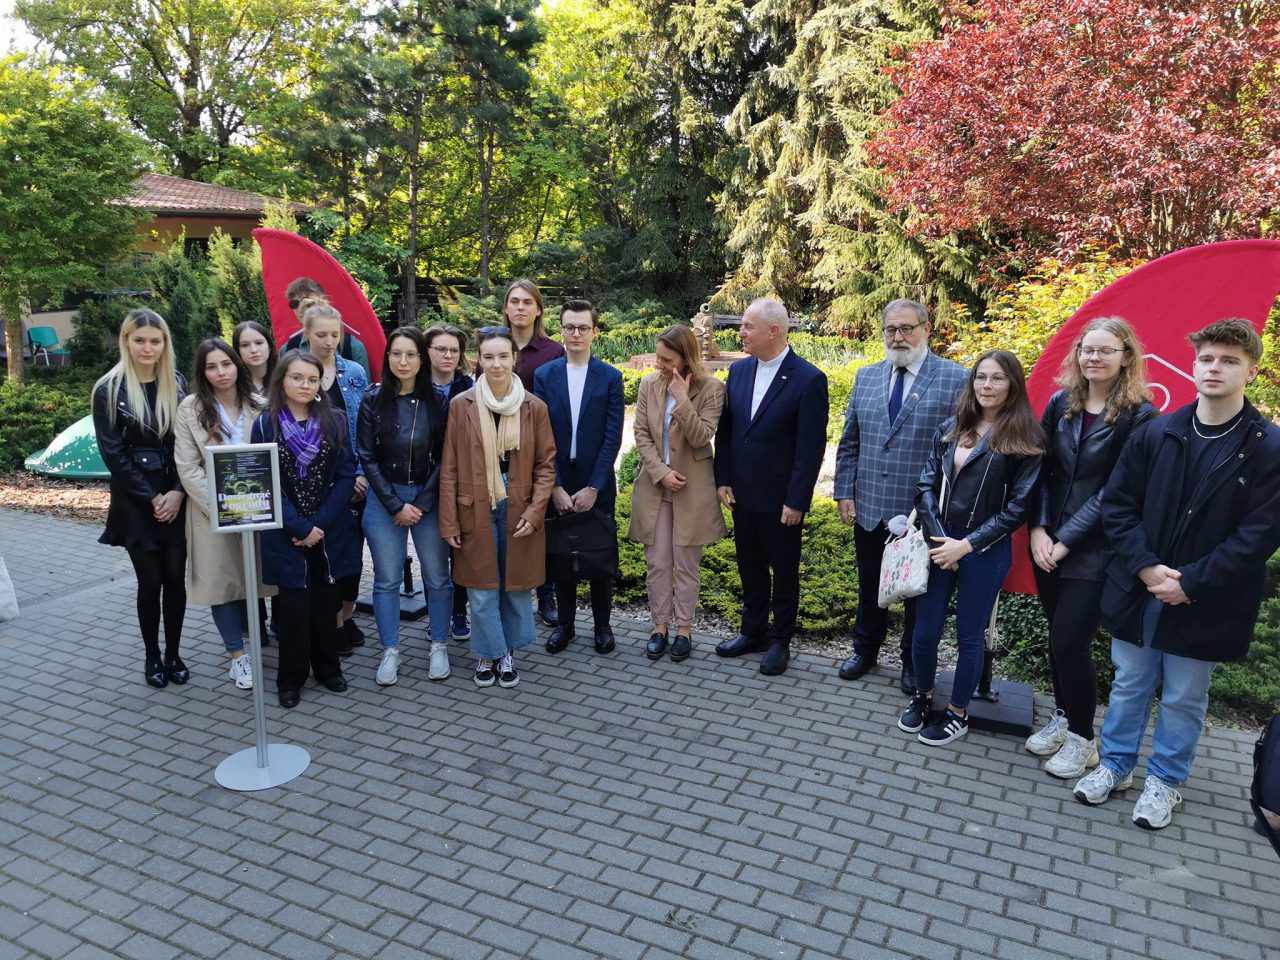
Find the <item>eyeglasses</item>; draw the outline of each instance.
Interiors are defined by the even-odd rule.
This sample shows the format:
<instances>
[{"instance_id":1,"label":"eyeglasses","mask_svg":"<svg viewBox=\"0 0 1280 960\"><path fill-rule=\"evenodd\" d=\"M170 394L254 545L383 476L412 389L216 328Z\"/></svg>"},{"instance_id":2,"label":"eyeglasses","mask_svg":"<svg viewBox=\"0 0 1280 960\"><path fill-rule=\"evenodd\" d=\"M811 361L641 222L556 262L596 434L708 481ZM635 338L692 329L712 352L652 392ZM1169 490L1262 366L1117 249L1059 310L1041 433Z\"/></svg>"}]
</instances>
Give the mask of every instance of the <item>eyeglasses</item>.
<instances>
[{"instance_id":1,"label":"eyeglasses","mask_svg":"<svg viewBox=\"0 0 1280 960\"><path fill-rule=\"evenodd\" d=\"M445 356L452 356L459 355L461 352L460 348L454 347L432 346L430 349L440 355Z\"/></svg>"},{"instance_id":2,"label":"eyeglasses","mask_svg":"<svg viewBox=\"0 0 1280 960\"><path fill-rule=\"evenodd\" d=\"M973 381L975 385L982 385L989 384L992 386L1001 386L1009 383L1009 377L1003 374L987 375L975 375Z\"/></svg>"},{"instance_id":3,"label":"eyeglasses","mask_svg":"<svg viewBox=\"0 0 1280 960\"><path fill-rule=\"evenodd\" d=\"M415 361L420 359L420 355L417 351L412 352L392 351L389 356L394 361Z\"/></svg>"},{"instance_id":4,"label":"eyeglasses","mask_svg":"<svg viewBox=\"0 0 1280 960\"><path fill-rule=\"evenodd\" d=\"M565 325L561 327L563 335L570 336L585 335L593 329L590 325Z\"/></svg>"},{"instance_id":5,"label":"eyeglasses","mask_svg":"<svg viewBox=\"0 0 1280 960\"><path fill-rule=\"evenodd\" d=\"M1120 348L1107 347L1095 348L1082 348L1080 350L1080 356L1087 359L1096 357L1105 360L1109 360L1114 357L1117 353L1123 352L1128 347Z\"/></svg>"},{"instance_id":6,"label":"eyeglasses","mask_svg":"<svg viewBox=\"0 0 1280 960\"><path fill-rule=\"evenodd\" d=\"M287 379L292 383L298 386L304 386L313 388L319 386L321 382L320 377L308 377L298 374L287 374Z\"/></svg>"},{"instance_id":7,"label":"eyeglasses","mask_svg":"<svg viewBox=\"0 0 1280 960\"><path fill-rule=\"evenodd\" d=\"M908 325L899 325L887 326L883 328L883 335L885 340L892 340L898 337L907 338L911 336L915 331L924 325L924 322Z\"/></svg>"}]
</instances>

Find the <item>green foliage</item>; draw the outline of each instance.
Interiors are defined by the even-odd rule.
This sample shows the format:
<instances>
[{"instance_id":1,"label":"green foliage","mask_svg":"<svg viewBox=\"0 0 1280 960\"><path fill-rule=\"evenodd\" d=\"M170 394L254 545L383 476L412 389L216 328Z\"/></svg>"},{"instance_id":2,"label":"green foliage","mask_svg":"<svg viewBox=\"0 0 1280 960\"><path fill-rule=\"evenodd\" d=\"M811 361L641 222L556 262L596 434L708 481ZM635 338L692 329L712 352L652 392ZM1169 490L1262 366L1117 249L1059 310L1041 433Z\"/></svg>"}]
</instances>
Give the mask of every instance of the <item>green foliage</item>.
<instances>
[{"instance_id":1,"label":"green foliage","mask_svg":"<svg viewBox=\"0 0 1280 960\"><path fill-rule=\"evenodd\" d=\"M627 405L632 405L636 402L640 383L644 376L654 371L652 367L639 370L621 366L620 371L623 377L624 398Z\"/></svg>"},{"instance_id":2,"label":"green foliage","mask_svg":"<svg viewBox=\"0 0 1280 960\"><path fill-rule=\"evenodd\" d=\"M270 329L271 324L262 277L260 253L252 240L237 244L225 233L217 230L209 241L206 275L209 302L218 320L222 337L229 342L232 330L241 322L255 321Z\"/></svg>"},{"instance_id":3,"label":"green foliage","mask_svg":"<svg viewBox=\"0 0 1280 960\"><path fill-rule=\"evenodd\" d=\"M65 385L48 377L33 378L28 382L0 381L0 473L20 469L26 456L48 445L64 429L90 413L92 380L85 384L85 377L65 377Z\"/></svg>"},{"instance_id":4,"label":"green foliage","mask_svg":"<svg viewBox=\"0 0 1280 960\"><path fill-rule=\"evenodd\" d=\"M172 336L177 370L190 376L196 348L205 338L223 336L218 319L208 305L206 292L200 274L203 262L195 262L185 253L183 238L179 238L170 248L155 256L147 264L146 271L155 298L147 305L161 314L168 323Z\"/></svg>"},{"instance_id":5,"label":"green foliage","mask_svg":"<svg viewBox=\"0 0 1280 960\"><path fill-rule=\"evenodd\" d=\"M375 312L381 316L389 312L397 284L389 278L397 275L399 262L405 255L404 249L383 230L358 230L352 223L333 211L316 209L307 213L301 233L308 238L327 249L361 287Z\"/></svg>"},{"instance_id":6,"label":"green foliage","mask_svg":"<svg viewBox=\"0 0 1280 960\"><path fill-rule=\"evenodd\" d=\"M144 305L142 301L127 297L93 298L82 303L72 320L75 332L69 344L72 362L75 367L94 371L95 376L103 373L119 359L119 349L116 340L125 316L130 310Z\"/></svg>"}]
</instances>

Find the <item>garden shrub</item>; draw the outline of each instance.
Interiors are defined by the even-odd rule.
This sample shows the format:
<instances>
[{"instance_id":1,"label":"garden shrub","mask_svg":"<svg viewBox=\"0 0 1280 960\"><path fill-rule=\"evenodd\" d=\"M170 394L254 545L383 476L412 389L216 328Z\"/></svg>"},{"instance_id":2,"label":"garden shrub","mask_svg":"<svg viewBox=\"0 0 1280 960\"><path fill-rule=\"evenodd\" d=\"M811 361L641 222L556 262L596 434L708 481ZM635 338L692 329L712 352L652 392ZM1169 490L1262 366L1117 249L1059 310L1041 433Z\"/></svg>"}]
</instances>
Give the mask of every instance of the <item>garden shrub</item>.
<instances>
[{"instance_id":1,"label":"garden shrub","mask_svg":"<svg viewBox=\"0 0 1280 960\"><path fill-rule=\"evenodd\" d=\"M85 374L64 378L62 383L50 377L35 377L23 383L6 380L0 383L0 473L21 469L26 456L47 446L62 430L90 413L92 380L84 384Z\"/></svg>"},{"instance_id":2,"label":"garden shrub","mask_svg":"<svg viewBox=\"0 0 1280 960\"><path fill-rule=\"evenodd\" d=\"M71 320L75 331L68 346L72 363L75 367L93 370L100 374L104 372L119 359L119 349L115 341L126 314L131 310L144 305L144 301L128 297L109 297L85 300Z\"/></svg>"}]
</instances>

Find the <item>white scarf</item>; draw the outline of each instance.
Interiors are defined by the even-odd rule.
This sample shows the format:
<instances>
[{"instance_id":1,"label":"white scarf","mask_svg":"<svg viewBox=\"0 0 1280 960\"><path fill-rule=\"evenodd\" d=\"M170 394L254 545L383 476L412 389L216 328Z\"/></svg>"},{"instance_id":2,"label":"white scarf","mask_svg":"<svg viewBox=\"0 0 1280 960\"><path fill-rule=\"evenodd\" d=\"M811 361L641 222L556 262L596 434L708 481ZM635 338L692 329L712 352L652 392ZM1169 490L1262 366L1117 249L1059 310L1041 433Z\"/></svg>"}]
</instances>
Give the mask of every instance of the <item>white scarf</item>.
<instances>
[{"instance_id":1,"label":"white scarf","mask_svg":"<svg viewBox=\"0 0 1280 960\"><path fill-rule=\"evenodd\" d=\"M480 424L485 456L486 475L491 505L495 506L506 499L506 486L502 479L500 463L501 456L519 448L520 442L520 409L525 397L525 391L522 382L512 372L510 391L501 401L495 398L485 376L479 376L475 389L480 412ZM499 423L495 424L493 414L499 414Z\"/></svg>"}]
</instances>

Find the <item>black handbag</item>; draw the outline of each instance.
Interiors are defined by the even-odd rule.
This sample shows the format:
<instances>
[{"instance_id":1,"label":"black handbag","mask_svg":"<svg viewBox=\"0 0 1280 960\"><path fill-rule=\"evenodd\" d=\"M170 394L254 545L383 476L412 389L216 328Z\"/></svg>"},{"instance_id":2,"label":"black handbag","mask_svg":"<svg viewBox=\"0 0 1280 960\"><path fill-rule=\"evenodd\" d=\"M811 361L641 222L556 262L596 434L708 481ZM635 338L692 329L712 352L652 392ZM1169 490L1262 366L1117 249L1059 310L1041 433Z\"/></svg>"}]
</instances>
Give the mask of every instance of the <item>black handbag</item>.
<instances>
[{"instance_id":1,"label":"black handbag","mask_svg":"<svg viewBox=\"0 0 1280 960\"><path fill-rule=\"evenodd\" d=\"M1254 755L1254 776L1251 787L1250 804L1257 818L1257 824L1263 834L1268 838L1276 852L1280 856L1280 833L1270 822L1266 811L1280 815L1280 713L1272 717L1256 744Z\"/></svg>"},{"instance_id":2,"label":"black handbag","mask_svg":"<svg viewBox=\"0 0 1280 960\"><path fill-rule=\"evenodd\" d=\"M618 575L618 549L616 528L613 519L594 506L591 510L550 517L545 521L548 577L554 579L586 578Z\"/></svg>"}]
</instances>

